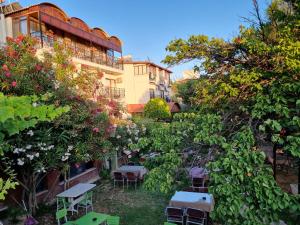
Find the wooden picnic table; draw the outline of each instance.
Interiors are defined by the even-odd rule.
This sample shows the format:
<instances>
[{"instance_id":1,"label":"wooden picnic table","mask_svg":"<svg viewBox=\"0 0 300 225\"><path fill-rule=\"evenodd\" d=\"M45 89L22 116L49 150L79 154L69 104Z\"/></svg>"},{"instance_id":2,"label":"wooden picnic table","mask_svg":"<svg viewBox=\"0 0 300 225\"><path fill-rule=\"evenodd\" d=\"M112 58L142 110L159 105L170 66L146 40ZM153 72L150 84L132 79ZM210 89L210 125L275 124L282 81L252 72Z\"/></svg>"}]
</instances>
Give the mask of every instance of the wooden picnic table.
<instances>
[{"instance_id":1,"label":"wooden picnic table","mask_svg":"<svg viewBox=\"0 0 300 225\"><path fill-rule=\"evenodd\" d=\"M84 198L84 194L86 193L95 187L97 186L95 184L85 183L80 183L76 185L57 195L57 197L66 198L67 198L70 205L68 208L68 211L76 211L74 207L77 204Z\"/></svg>"}]
</instances>

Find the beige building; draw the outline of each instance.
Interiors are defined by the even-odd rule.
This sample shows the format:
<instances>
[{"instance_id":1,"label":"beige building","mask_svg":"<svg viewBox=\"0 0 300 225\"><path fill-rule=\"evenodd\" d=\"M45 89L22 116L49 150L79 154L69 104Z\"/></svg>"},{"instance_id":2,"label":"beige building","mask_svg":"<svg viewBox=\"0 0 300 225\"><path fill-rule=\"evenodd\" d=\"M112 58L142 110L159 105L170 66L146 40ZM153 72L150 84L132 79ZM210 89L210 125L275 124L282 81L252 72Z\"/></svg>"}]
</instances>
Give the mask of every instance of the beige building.
<instances>
[{"instance_id":1,"label":"beige building","mask_svg":"<svg viewBox=\"0 0 300 225\"><path fill-rule=\"evenodd\" d=\"M51 3L44 3L33 5L26 7L22 7L17 3L13 3L8 5L0 7L0 43L5 44L7 36L15 38L21 34L25 35L29 35L37 39L39 44L39 52L46 50L51 52L54 42L58 42L62 44L67 48L72 50L73 56L73 61L79 70L87 70L93 72L100 72L104 75L97 85L101 88L99 92L108 98L123 102L125 93L122 77L123 77L123 65L121 61L122 53L122 43L118 37L109 35L99 27L91 28L81 19L74 17L70 17L61 9L57 6Z\"/></svg>"},{"instance_id":2,"label":"beige building","mask_svg":"<svg viewBox=\"0 0 300 225\"><path fill-rule=\"evenodd\" d=\"M170 76L172 72L168 69L160 66L152 62L146 61L134 61L129 57L124 57L123 65L124 69L123 83L125 88L125 102L127 105L128 111L131 112L130 108L134 105L141 105L145 104L152 98L159 97L164 99L170 102L170 86L171 88L170 80Z\"/></svg>"}]
</instances>

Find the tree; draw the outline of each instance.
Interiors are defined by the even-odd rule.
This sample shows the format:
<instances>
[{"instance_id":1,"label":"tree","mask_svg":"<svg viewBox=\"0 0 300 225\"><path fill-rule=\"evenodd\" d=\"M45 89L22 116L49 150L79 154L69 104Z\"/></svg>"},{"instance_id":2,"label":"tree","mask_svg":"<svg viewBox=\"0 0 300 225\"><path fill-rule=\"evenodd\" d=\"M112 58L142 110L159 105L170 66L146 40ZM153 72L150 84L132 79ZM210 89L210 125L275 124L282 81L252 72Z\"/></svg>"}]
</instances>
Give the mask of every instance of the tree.
<instances>
[{"instance_id":1,"label":"tree","mask_svg":"<svg viewBox=\"0 0 300 225\"><path fill-rule=\"evenodd\" d=\"M0 144L1 166L6 175L9 177L5 182L3 178L0 179L0 199L4 199L8 189L13 188L19 183L16 180L14 167L10 164L9 160L9 156L12 152L12 145L8 140L14 135L19 135L21 131L34 127L41 122L51 121L69 109L67 107L61 108L62 107L57 108L53 105L46 105L37 103L41 99L36 96L26 96L16 97L12 96L8 97L3 95L3 93L0 93ZM42 99L48 98L45 95Z\"/></svg>"},{"instance_id":2,"label":"tree","mask_svg":"<svg viewBox=\"0 0 300 225\"><path fill-rule=\"evenodd\" d=\"M274 147L278 144L283 145L284 150L296 157L300 157L300 120L299 115L300 73L299 48L300 44L299 13L300 8L299 1L273 1L267 11L267 18L264 22L261 18L257 2L254 0L255 20L250 19L250 24L249 28L241 27L238 36L229 41L217 38L209 38L204 35L193 35L187 40L179 39L171 41L166 49L169 53L163 62L173 65L193 60L198 60L202 63L196 68L204 74L198 81L195 92L194 103L197 107L199 116L203 118L211 114L220 117L220 124L218 125L213 121L194 122L198 130L195 134L195 141L207 145L214 150L216 160L210 163L212 183L209 189L218 201L212 217L225 224L268 224L279 219L281 212L299 212L299 205L292 196L285 194L277 185L270 172L270 168L263 163L264 156L258 144L261 140L273 143ZM222 129L214 132L210 129L222 126ZM248 187L250 192L245 192L244 187ZM258 212L263 212L262 217Z\"/></svg>"},{"instance_id":3,"label":"tree","mask_svg":"<svg viewBox=\"0 0 300 225\"><path fill-rule=\"evenodd\" d=\"M145 106L144 111L145 116L150 118L157 119L166 119L170 117L171 115L170 109L169 106L165 100L160 98L153 98L155 99L151 99Z\"/></svg>"}]
</instances>

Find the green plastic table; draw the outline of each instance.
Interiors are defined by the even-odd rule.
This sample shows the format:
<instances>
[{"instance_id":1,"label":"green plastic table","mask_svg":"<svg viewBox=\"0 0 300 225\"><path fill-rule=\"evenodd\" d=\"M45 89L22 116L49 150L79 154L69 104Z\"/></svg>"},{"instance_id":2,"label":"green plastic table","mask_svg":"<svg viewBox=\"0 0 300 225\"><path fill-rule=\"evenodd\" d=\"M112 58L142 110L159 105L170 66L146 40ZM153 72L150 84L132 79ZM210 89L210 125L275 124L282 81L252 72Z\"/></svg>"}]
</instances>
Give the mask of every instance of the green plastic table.
<instances>
[{"instance_id":1,"label":"green plastic table","mask_svg":"<svg viewBox=\"0 0 300 225\"><path fill-rule=\"evenodd\" d=\"M74 220L74 225L102 225L102 223L106 222L106 221L109 216L110 215L104 214L93 212L89 212L89 213L83 216L75 221ZM96 218L96 220L92 220L95 218Z\"/></svg>"}]
</instances>

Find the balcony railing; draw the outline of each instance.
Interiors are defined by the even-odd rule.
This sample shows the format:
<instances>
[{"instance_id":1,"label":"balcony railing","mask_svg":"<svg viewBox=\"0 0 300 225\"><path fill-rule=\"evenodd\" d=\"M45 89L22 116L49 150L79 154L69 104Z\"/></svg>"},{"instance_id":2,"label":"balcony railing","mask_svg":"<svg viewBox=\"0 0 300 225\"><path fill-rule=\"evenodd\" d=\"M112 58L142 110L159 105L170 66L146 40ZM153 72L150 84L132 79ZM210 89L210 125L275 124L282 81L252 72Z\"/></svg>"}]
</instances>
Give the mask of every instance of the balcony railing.
<instances>
[{"instance_id":1,"label":"balcony railing","mask_svg":"<svg viewBox=\"0 0 300 225\"><path fill-rule=\"evenodd\" d=\"M48 47L53 47L55 41L65 45L65 47L71 50L73 54L74 57L92 62L102 65L108 66L114 68L121 70L123 70L123 64L120 60L119 58L107 55L106 53L99 51L90 49L89 47L83 48L85 47L80 47L76 46L76 47L66 43L63 43L63 41L54 37L51 37L44 34L41 36L40 32L31 32L31 36L36 38L40 41L42 38L43 46Z\"/></svg>"},{"instance_id":2,"label":"balcony railing","mask_svg":"<svg viewBox=\"0 0 300 225\"><path fill-rule=\"evenodd\" d=\"M120 99L125 97L125 90L124 88L108 87L104 87L101 91L102 92L101 94L108 98L116 99Z\"/></svg>"}]
</instances>

